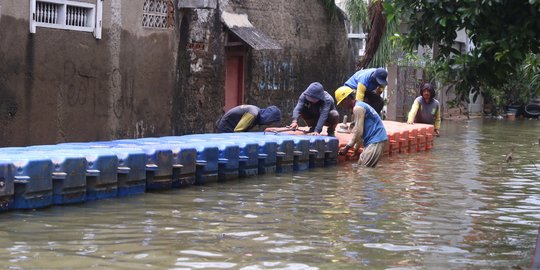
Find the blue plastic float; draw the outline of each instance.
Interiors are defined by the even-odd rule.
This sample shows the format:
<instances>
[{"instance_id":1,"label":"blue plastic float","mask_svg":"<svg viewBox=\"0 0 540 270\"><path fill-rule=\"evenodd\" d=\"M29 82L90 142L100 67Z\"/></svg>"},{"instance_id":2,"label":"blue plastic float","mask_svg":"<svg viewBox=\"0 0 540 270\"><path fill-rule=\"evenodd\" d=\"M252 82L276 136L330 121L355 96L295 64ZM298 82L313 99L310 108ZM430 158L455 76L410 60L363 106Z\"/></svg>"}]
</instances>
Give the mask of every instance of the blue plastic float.
<instances>
[{"instance_id":1,"label":"blue plastic float","mask_svg":"<svg viewBox=\"0 0 540 270\"><path fill-rule=\"evenodd\" d=\"M55 145L44 145L0 148L0 211L15 209L32 209L55 205L69 204L115 197L140 194L150 190L159 190L183 187L195 184L201 185L213 182L230 180L262 174L285 173L336 164L339 141L335 138L323 136L290 135L277 133L249 132L245 133L229 133L201 134L95 142L63 143Z\"/></svg>"}]
</instances>

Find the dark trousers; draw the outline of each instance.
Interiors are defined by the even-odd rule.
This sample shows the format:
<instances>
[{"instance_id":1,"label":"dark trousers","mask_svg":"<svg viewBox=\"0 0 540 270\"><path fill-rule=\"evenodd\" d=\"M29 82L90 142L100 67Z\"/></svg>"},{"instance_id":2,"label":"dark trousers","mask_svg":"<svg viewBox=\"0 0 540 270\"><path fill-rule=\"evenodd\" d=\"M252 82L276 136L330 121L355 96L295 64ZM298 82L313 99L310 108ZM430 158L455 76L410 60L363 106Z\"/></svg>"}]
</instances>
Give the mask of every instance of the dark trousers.
<instances>
[{"instance_id":1,"label":"dark trousers","mask_svg":"<svg viewBox=\"0 0 540 270\"><path fill-rule=\"evenodd\" d=\"M310 132L313 132L316 126L320 116L320 112L317 110L311 110L307 108L304 108L300 113L300 114L302 118L310 128ZM339 122L339 114L337 110L331 110L328 115L328 117L324 124L324 125L329 127L328 128L327 133L330 134L334 134L336 127Z\"/></svg>"},{"instance_id":2,"label":"dark trousers","mask_svg":"<svg viewBox=\"0 0 540 270\"><path fill-rule=\"evenodd\" d=\"M379 95L376 94L375 91L366 91L364 98L365 103L366 103L375 109L376 112L380 115L382 110L384 106L384 102L383 98Z\"/></svg>"}]
</instances>

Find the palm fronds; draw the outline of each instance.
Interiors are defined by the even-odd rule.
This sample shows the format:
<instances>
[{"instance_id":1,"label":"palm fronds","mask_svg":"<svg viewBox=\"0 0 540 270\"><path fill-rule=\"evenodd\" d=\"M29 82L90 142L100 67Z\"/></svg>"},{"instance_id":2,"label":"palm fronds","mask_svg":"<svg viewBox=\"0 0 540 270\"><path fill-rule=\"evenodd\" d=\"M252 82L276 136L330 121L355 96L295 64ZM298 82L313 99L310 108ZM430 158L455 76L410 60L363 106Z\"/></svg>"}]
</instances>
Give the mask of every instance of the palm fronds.
<instances>
[{"instance_id":1,"label":"palm fronds","mask_svg":"<svg viewBox=\"0 0 540 270\"><path fill-rule=\"evenodd\" d=\"M366 2L363 0L350 0L346 2L346 9L350 19L351 23L359 23L367 30L369 30L369 23L368 25L369 19L368 10Z\"/></svg>"}]
</instances>

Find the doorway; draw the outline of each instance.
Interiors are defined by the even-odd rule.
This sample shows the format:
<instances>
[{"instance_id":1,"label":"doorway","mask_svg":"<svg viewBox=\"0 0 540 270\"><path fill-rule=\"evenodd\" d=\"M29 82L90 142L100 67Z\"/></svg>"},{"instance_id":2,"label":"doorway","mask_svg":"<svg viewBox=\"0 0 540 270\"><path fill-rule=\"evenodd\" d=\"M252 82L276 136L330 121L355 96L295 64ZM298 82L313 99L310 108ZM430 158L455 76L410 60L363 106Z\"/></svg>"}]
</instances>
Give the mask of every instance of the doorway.
<instances>
[{"instance_id":1,"label":"doorway","mask_svg":"<svg viewBox=\"0 0 540 270\"><path fill-rule=\"evenodd\" d=\"M225 90L225 101L223 110L225 112L234 107L243 104L244 92L244 54L236 52L227 52L226 59L226 67Z\"/></svg>"}]
</instances>

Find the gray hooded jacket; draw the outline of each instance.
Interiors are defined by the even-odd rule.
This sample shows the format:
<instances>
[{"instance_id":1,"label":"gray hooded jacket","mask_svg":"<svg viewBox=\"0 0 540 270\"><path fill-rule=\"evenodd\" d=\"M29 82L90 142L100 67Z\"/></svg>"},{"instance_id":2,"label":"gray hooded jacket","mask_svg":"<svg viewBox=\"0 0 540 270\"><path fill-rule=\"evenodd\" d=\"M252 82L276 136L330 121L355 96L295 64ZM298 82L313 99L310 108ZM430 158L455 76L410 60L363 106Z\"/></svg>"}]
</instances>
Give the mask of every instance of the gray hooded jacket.
<instances>
[{"instance_id":1,"label":"gray hooded jacket","mask_svg":"<svg viewBox=\"0 0 540 270\"><path fill-rule=\"evenodd\" d=\"M331 110L335 110L336 108L333 97L329 93L325 91L322 85L318 81L310 84L304 92L300 96L297 104L293 111L292 119L297 121L299 117L303 108L309 106L316 106L320 114L314 131L320 133L322 130L324 124L328 118L328 115ZM319 101L315 103L312 103L307 100L306 96L318 99Z\"/></svg>"}]
</instances>

